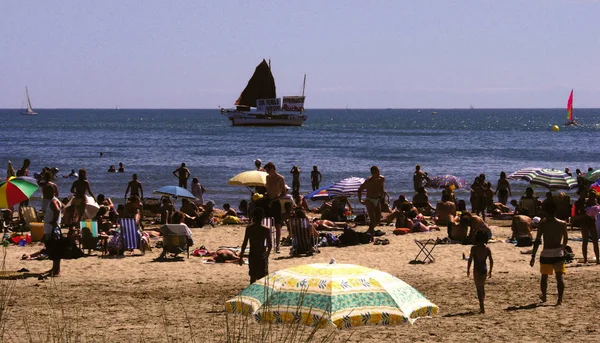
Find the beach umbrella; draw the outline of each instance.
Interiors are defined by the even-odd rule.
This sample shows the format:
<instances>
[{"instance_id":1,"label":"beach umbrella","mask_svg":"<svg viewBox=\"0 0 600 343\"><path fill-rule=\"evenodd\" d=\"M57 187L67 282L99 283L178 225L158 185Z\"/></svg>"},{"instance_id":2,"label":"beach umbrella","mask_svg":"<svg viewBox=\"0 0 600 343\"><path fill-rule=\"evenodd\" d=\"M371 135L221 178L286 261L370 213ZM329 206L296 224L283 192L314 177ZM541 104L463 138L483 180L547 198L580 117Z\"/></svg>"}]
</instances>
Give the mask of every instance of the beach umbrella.
<instances>
[{"instance_id":1,"label":"beach umbrella","mask_svg":"<svg viewBox=\"0 0 600 343\"><path fill-rule=\"evenodd\" d=\"M39 187L35 179L22 176L24 177L10 177L8 180L0 181L0 208L11 208L15 205L23 201L28 200L31 196Z\"/></svg>"},{"instance_id":2,"label":"beach umbrella","mask_svg":"<svg viewBox=\"0 0 600 343\"><path fill-rule=\"evenodd\" d=\"M551 169L542 169L540 170L534 171L524 176L523 178L533 184L539 185L547 188L550 190L555 190L560 189L569 190L577 187L577 183L576 179L563 172L563 171Z\"/></svg>"},{"instance_id":3,"label":"beach umbrella","mask_svg":"<svg viewBox=\"0 0 600 343\"><path fill-rule=\"evenodd\" d=\"M85 196L86 198L86 204L85 208L84 215L86 218L91 219L95 217L98 212L100 207L99 206L93 197L89 196ZM74 197L72 197L69 201L65 206L65 210L70 207L73 206L73 201Z\"/></svg>"},{"instance_id":4,"label":"beach umbrella","mask_svg":"<svg viewBox=\"0 0 600 343\"><path fill-rule=\"evenodd\" d=\"M463 178L452 175L438 175L430 178L430 180L427 185L427 187L436 188L444 188L448 186L452 186L456 189L464 188L464 189L468 188L468 184Z\"/></svg>"},{"instance_id":5,"label":"beach umbrella","mask_svg":"<svg viewBox=\"0 0 600 343\"><path fill-rule=\"evenodd\" d=\"M257 281L245 289L234 298L226 302L226 311L233 313L251 314L258 321L281 323L300 323L306 325L320 327L333 326L340 328L368 325L395 325L405 323L413 323L416 319L437 314L439 308L415 289L403 281L385 272L356 265L335 264L308 264L280 270Z\"/></svg>"},{"instance_id":6,"label":"beach umbrella","mask_svg":"<svg viewBox=\"0 0 600 343\"><path fill-rule=\"evenodd\" d=\"M335 196L340 195L348 196L352 195L357 194L358 188L364 183L365 179L356 177L350 177L334 183L327 190L329 193Z\"/></svg>"},{"instance_id":7,"label":"beach umbrella","mask_svg":"<svg viewBox=\"0 0 600 343\"><path fill-rule=\"evenodd\" d=\"M176 198L196 199L196 197L190 192L186 189L181 187L175 186L165 186L153 191L154 195L155 194L166 196L172 196Z\"/></svg>"},{"instance_id":8,"label":"beach umbrella","mask_svg":"<svg viewBox=\"0 0 600 343\"><path fill-rule=\"evenodd\" d=\"M321 200L329 200L335 197L335 195L329 193L328 189L334 184L330 184L330 185L323 187L320 188L311 192L304 196L304 197L314 201Z\"/></svg>"},{"instance_id":9,"label":"beach umbrella","mask_svg":"<svg viewBox=\"0 0 600 343\"><path fill-rule=\"evenodd\" d=\"M600 194L600 180L597 181L590 186L590 190L591 188L595 193Z\"/></svg>"},{"instance_id":10,"label":"beach umbrella","mask_svg":"<svg viewBox=\"0 0 600 343\"><path fill-rule=\"evenodd\" d=\"M250 171L246 171L236 175L228 181L228 185L239 186L258 187L266 185L266 178L268 174L263 171L253 170Z\"/></svg>"},{"instance_id":11,"label":"beach umbrella","mask_svg":"<svg viewBox=\"0 0 600 343\"><path fill-rule=\"evenodd\" d=\"M600 169L596 169L587 173L583 176L587 181L594 182L600 179Z\"/></svg>"},{"instance_id":12,"label":"beach umbrella","mask_svg":"<svg viewBox=\"0 0 600 343\"><path fill-rule=\"evenodd\" d=\"M517 171L507 176L508 179L517 180L524 180L524 177L532 172L539 170L543 169L542 168L538 168L530 167L528 168L524 168Z\"/></svg>"}]
</instances>

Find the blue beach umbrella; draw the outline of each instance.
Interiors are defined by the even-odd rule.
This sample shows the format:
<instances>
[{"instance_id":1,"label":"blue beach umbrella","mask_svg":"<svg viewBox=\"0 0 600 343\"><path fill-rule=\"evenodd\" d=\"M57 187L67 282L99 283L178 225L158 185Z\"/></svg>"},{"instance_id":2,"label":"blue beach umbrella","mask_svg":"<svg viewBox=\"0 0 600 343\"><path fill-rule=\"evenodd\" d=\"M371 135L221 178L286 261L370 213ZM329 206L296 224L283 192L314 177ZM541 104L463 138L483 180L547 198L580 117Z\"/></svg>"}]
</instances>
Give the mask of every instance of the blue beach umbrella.
<instances>
[{"instance_id":1,"label":"blue beach umbrella","mask_svg":"<svg viewBox=\"0 0 600 343\"><path fill-rule=\"evenodd\" d=\"M154 195L155 194L167 196L172 196L178 198L183 198L192 199L192 200L196 198L193 194L186 189L181 187L175 186L165 186L153 191Z\"/></svg>"},{"instance_id":2,"label":"blue beach umbrella","mask_svg":"<svg viewBox=\"0 0 600 343\"><path fill-rule=\"evenodd\" d=\"M335 195L329 193L328 189L334 184L330 184L330 185L323 187L322 187L307 194L305 197L313 201L323 200L327 200L331 199L335 197Z\"/></svg>"}]
</instances>

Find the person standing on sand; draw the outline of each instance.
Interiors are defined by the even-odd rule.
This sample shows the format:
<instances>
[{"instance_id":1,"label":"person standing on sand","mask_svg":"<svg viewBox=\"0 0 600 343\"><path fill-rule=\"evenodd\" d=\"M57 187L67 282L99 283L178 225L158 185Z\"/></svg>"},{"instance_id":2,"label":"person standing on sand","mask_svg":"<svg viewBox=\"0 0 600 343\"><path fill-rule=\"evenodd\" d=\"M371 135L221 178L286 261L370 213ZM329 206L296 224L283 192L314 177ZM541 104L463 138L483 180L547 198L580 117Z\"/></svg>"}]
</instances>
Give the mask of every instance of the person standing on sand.
<instances>
[{"instance_id":1,"label":"person standing on sand","mask_svg":"<svg viewBox=\"0 0 600 343\"><path fill-rule=\"evenodd\" d=\"M421 170L421 167L418 163L415 167L415 171L413 177L414 188L415 192L421 187L425 187L425 181L429 183L430 179L427 173Z\"/></svg>"},{"instance_id":2,"label":"person standing on sand","mask_svg":"<svg viewBox=\"0 0 600 343\"><path fill-rule=\"evenodd\" d=\"M473 276L477 291L480 309L480 313L485 313L484 303L485 297L485 282L487 277L492 278L493 260L491 250L486 245L488 238L484 231L478 231L475 237L475 241L469 256L467 270L467 277L470 277L470 270L472 262L474 262L473 272ZM486 260L489 259L489 273L488 271Z\"/></svg>"},{"instance_id":3,"label":"person standing on sand","mask_svg":"<svg viewBox=\"0 0 600 343\"><path fill-rule=\"evenodd\" d=\"M510 187L510 183L506 177L506 173L503 171L500 173L500 177L497 183L497 187L495 193L496 193L498 197L498 201L504 205L506 205L508 201L508 197L512 195Z\"/></svg>"},{"instance_id":4,"label":"person standing on sand","mask_svg":"<svg viewBox=\"0 0 600 343\"><path fill-rule=\"evenodd\" d=\"M371 174L359 188L358 191L358 198L359 202L365 205L370 219L369 227L367 233L373 234L376 226L380 223L382 215L381 212L380 199L384 197L385 191L384 187L385 177L381 175L378 166L373 166L370 168ZM362 194L363 190L366 190L366 197L364 201L362 199Z\"/></svg>"},{"instance_id":5,"label":"person standing on sand","mask_svg":"<svg viewBox=\"0 0 600 343\"><path fill-rule=\"evenodd\" d=\"M64 251L66 238L63 238L62 233L60 228L61 224L61 211L62 205L57 197L52 197L44 211L45 211L44 222L44 234L46 250L50 260L52 260L52 269L47 272L48 276L52 277L59 276L60 272L60 264ZM50 186L45 186L50 188Z\"/></svg>"},{"instance_id":6,"label":"person standing on sand","mask_svg":"<svg viewBox=\"0 0 600 343\"><path fill-rule=\"evenodd\" d=\"M280 252L279 244L281 239L282 217L281 204L279 200L284 197L287 193L285 186L285 179L281 174L277 173L275 165L271 162L269 162L264 166L265 170L268 174L266 178L266 196L263 205L264 212L268 216L273 217L276 230L276 238L275 247L276 253Z\"/></svg>"},{"instance_id":7,"label":"person standing on sand","mask_svg":"<svg viewBox=\"0 0 600 343\"><path fill-rule=\"evenodd\" d=\"M290 171L292 175L292 193L294 194L298 194L299 196L300 188L300 173L301 171L298 166L294 165Z\"/></svg>"},{"instance_id":8,"label":"person standing on sand","mask_svg":"<svg viewBox=\"0 0 600 343\"><path fill-rule=\"evenodd\" d=\"M191 188L191 192L196 198L193 202L198 206L204 206L204 202L203 195L206 191L206 190L199 182L198 178L194 177L192 181Z\"/></svg>"},{"instance_id":9,"label":"person standing on sand","mask_svg":"<svg viewBox=\"0 0 600 343\"><path fill-rule=\"evenodd\" d=\"M179 178L179 182L178 186L187 189L187 181L189 177L191 174L189 170L186 166L185 163L181 163L180 167L173 171L173 175Z\"/></svg>"},{"instance_id":10,"label":"person standing on sand","mask_svg":"<svg viewBox=\"0 0 600 343\"><path fill-rule=\"evenodd\" d=\"M586 205L585 212L586 214L583 220L581 220L580 226L582 238L582 254L584 259L584 263L587 263L587 253L588 239L592 239L591 240L596 258L596 263L600 265L600 252L598 242L597 222L600 211L600 204L599 206L594 192L590 192Z\"/></svg>"},{"instance_id":11,"label":"person standing on sand","mask_svg":"<svg viewBox=\"0 0 600 343\"><path fill-rule=\"evenodd\" d=\"M132 176L132 180L128 183L128 185L126 189L124 198L127 199L128 197L127 195L129 191L131 191L130 195L133 196L137 196L141 198L139 199L143 199L143 190L142 185L138 178L137 174L133 174Z\"/></svg>"},{"instance_id":12,"label":"person standing on sand","mask_svg":"<svg viewBox=\"0 0 600 343\"><path fill-rule=\"evenodd\" d=\"M29 176L29 171L28 169L30 165L30 160L26 158L27 159L24 159L22 167L16 171L16 176L18 177L25 176ZM28 206L29 204L29 199L26 199L19 204L19 208L24 206Z\"/></svg>"},{"instance_id":13,"label":"person standing on sand","mask_svg":"<svg viewBox=\"0 0 600 343\"><path fill-rule=\"evenodd\" d=\"M70 192L74 194L73 199L71 200L76 212L77 216L73 222L76 223L83 219L85 214L85 210L87 202L86 193L89 193L95 202L96 199L94 195L91 190L90 185L87 179L87 171L83 168L78 171L79 176L77 180L73 182Z\"/></svg>"},{"instance_id":14,"label":"person standing on sand","mask_svg":"<svg viewBox=\"0 0 600 343\"><path fill-rule=\"evenodd\" d=\"M313 166L313 170L311 172L311 179L312 189L313 191L318 189L322 180L322 175L318 169L317 165Z\"/></svg>"},{"instance_id":15,"label":"person standing on sand","mask_svg":"<svg viewBox=\"0 0 600 343\"><path fill-rule=\"evenodd\" d=\"M548 276L555 272L558 292L558 297L556 305L561 305L565 286L564 279L564 274L566 274L565 261L565 247L568 241L567 226L564 221L555 218L556 206L555 202L546 202L543 209L548 216L539 225L534 245L530 266L533 267L535 263L535 256L543 236L543 249L540 255L540 267L541 277L540 286L541 290L540 301L546 302Z\"/></svg>"},{"instance_id":16,"label":"person standing on sand","mask_svg":"<svg viewBox=\"0 0 600 343\"><path fill-rule=\"evenodd\" d=\"M244 239L239 256L239 266L243 265L244 262L242 258L248 242L250 246L249 259L248 257L250 281L251 284L260 279L268 275L268 258L272 248L272 243L271 234L269 228L262 226L261 222L264 217L264 212L262 208L256 208L253 212L252 223L246 227ZM267 244L265 248L265 240Z\"/></svg>"}]
</instances>

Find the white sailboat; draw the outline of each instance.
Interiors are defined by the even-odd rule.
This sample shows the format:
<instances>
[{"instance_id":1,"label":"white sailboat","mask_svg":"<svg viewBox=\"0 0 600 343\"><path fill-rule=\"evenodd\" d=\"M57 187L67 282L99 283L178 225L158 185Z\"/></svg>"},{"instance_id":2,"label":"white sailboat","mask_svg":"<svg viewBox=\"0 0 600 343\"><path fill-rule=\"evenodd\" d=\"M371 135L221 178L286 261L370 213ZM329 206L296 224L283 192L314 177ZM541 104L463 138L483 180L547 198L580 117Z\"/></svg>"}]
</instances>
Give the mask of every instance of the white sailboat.
<instances>
[{"instance_id":1,"label":"white sailboat","mask_svg":"<svg viewBox=\"0 0 600 343\"><path fill-rule=\"evenodd\" d=\"M27 106L27 110L22 110L19 112L23 115L35 115L38 113L34 111L33 110L31 104L30 97L29 99L28 89L26 85L26 92Z\"/></svg>"},{"instance_id":2,"label":"white sailboat","mask_svg":"<svg viewBox=\"0 0 600 343\"><path fill-rule=\"evenodd\" d=\"M264 59L256 68L255 72L240 96L235 103L236 109L221 109L221 113L229 118L233 126L302 126L303 122L308 118L304 111L304 91L306 79L305 74L302 96L286 96L277 99L276 94L275 82L269 65Z\"/></svg>"}]
</instances>

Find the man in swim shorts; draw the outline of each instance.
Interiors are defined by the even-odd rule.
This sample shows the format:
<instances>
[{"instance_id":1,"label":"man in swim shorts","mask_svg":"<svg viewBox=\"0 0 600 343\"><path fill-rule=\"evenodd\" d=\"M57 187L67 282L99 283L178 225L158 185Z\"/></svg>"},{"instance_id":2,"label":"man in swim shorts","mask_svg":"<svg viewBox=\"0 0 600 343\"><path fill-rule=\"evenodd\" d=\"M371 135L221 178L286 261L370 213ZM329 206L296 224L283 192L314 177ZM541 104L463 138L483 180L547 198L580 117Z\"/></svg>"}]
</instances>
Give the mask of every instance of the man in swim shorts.
<instances>
[{"instance_id":1,"label":"man in swim shorts","mask_svg":"<svg viewBox=\"0 0 600 343\"><path fill-rule=\"evenodd\" d=\"M358 191L358 198L359 202L365 205L370 219L369 228L366 232L372 234L374 231L376 226L380 223L382 215L381 212L380 199L384 197L385 192L384 187L385 177L381 175L378 166L372 166L370 170L371 174L359 188ZM366 197L364 202L362 199L362 191L366 189Z\"/></svg>"},{"instance_id":2,"label":"man in swim shorts","mask_svg":"<svg viewBox=\"0 0 600 343\"><path fill-rule=\"evenodd\" d=\"M280 250L279 244L280 245L282 222L282 215L280 199L286 195L285 179L281 174L277 173L275 165L271 162L269 162L263 167L268 174L266 178L266 195L263 206L267 217L273 217L276 230L276 235L275 250L278 254Z\"/></svg>"},{"instance_id":3,"label":"man in swim shorts","mask_svg":"<svg viewBox=\"0 0 600 343\"><path fill-rule=\"evenodd\" d=\"M555 202L547 202L543 209L547 215L546 219L540 223L534 245L530 266L534 266L536 253L543 237L543 249L540 255L541 289L541 293L540 298L542 302L546 301L548 276L556 272L556 277L558 293L557 305L561 305L565 286L563 276L566 272L565 263L565 247L568 241L567 226L564 221L555 218L556 206Z\"/></svg>"}]
</instances>

